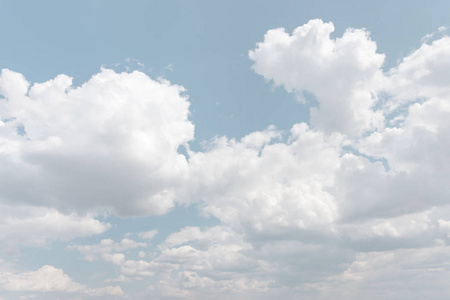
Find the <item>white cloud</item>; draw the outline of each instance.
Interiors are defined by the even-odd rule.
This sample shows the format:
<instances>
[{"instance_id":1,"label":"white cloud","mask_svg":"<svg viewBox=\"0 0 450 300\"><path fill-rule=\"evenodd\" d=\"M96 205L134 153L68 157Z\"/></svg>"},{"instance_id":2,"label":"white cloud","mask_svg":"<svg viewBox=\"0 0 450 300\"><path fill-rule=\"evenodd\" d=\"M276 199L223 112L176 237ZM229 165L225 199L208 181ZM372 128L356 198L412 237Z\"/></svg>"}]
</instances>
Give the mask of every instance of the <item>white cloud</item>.
<instances>
[{"instance_id":1,"label":"white cloud","mask_svg":"<svg viewBox=\"0 0 450 300\"><path fill-rule=\"evenodd\" d=\"M264 292L271 281L263 278L252 278L261 271L260 261L251 256L253 246L242 240L242 236L227 227L221 226L216 226L203 230L197 227L186 227L168 236L160 246L161 250L160 254L154 258L153 262L160 265L163 274L162 279L151 289L150 296L165 296L169 295L199 299L206 299L223 295L246 292Z\"/></svg>"},{"instance_id":2,"label":"white cloud","mask_svg":"<svg viewBox=\"0 0 450 300\"><path fill-rule=\"evenodd\" d=\"M390 77L386 89L395 96L394 101L390 104L394 110L399 104L409 101L414 101L419 98L442 97L448 98L450 95L450 89L447 83L450 79L450 75L448 71L450 67L450 37L444 35L442 38L434 40L431 44L422 43L421 47L403 59L401 63L390 71Z\"/></svg>"},{"instance_id":3,"label":"white cloud","mask_svg":"<svg viewBox=\"0 0 450 300\"><path fill-rule=\"evenodd\" d=\"M429 229L430 225L430 220L427 214L421 213L422 214L409 215L405 215L395 218L391 220L386 220L372 226L371 229L372 233L377 236L389 236L396 237L407 236L416 236Z\"/></svg>"},{"instance_id":4,"label":"white cloud","mask_svg":"<svg viewBox=\"0 0 450 300\"><path fill-rule=\"evenodd\" d=\"M143 242L137 242L128 238L124 238L119 242L115 242L110 239L105 239L101 240L99 244L93 245L75 245L67 247L71 250L73 249L79 251L83 256L85 260L89 261L93 261L98 260L99 256L103 257L106 254L110 255L110 253L115 252L121 252L129 249L133 249L138 248L147 247L147 243Z\"/></svg>"},{"instance_id":5,"label":"white cloud","mask_svg":"<svg viewBox=\"0 0 450 300\"><path fill-rule=\"evenodd\" d=\"M101 297L106 295L113 296L123 296L124 294L120 286L107 286L105 287L96 288L88 289L86 290L86 294L90 296L92 296Z\"/></svg>"},{"instance_id":6,"label":"white cloud","mask_svg":"<svg viewBox=\"0 0 450 300\"><path fill-rule=\"evenodd\" d=\"M337 218L337 208L332 196L326 190L334 181L334 172L339 165L339 159L341 139L339 135L326 136L321 132L312 130L305 124L297 124L291 130L288 143L266 143L272 138L278 136L270 130L252 134L239 141L218 138L213 141L205 153L192 153L190 159L191 182L189 186L192 199L199 199L203 201L203 211L213 215L224 223L231 226L236 230L244 230L248 233L252 232L258 236L283 236L287 234L297 234L299 230L330 231L332 222Z\"/></svg>"},{"instance_id":7,"label":"white cloud","mask_svg":"<svg viewBox=\"0 0 450 300\"><path fill-rule=\"evenodd\" d=\"M442 220L444 219L439 219L438 222L438 226L440 230L447 233L447 237L450 238L450 221Z\"/></svg>"},{"instance_id":8,"label":"white cloud","mask_svg":"<svg viewBox=\"0 0 450 300\"><path fill-rule=\"evenodd\" d=\"M0 240L4 248L20 245L33 246L44 246L49 241L58 239L66 241L79 237L83 237L102 233L110 228L110 224L101 222L89 215L85 216L81 216L74 214L63 214L53 209L43 207L23 206L11 206L0 204Z\"/></svg>"},{"instance_id":9,"label":"white cloud","mask_svg":"<svg viewBox=\"0 0 450 300\"><path fill-rule=\"evenodd\" d=\"M83 290L83 286L75 282L61 270L48 265L45 265L38 270L29 272L19 273L2 272L0 279L0 289L8 291L39 291L43 292L54 291L64 291L73 292Z\"/></svg>"},{"instance_id":10,"label":"white cloud","mask_svg":"<svg viewBox=\"0 0 450 300\"><path fill-rule=\"evenodd\" d=\"M282 85L289 92L300 94L304 91L313 92L320 104L319 108L311 108L311 124L328 132L336 131L351 135L358 135L367 130L382 127L383 117L380 112L373 111L372 106L377 102L376 95L377 89L383 78L381 69L384 59L384 55L376 53L376 43L370 40L368 31L361 29L348 29L341 38L331 39L330 35L334 30L333 23L325 23L320 20L311 20L306 24L295 29L291 36L282 28L269 30L264 37L264 42L258 43L255 50L249 52L250 59L254 61L253 69L267 80L272 80L278 86Z\"/></svg>"},{"instance_id":11,"label":"white cloud","mask_svg":"<svg viewBox=\"0 0 450 300\"><path fill-rule=\"evenodd\" d=\"M258 267L258 262L254 259L246 255L245 252L251 250L251 245L243 241L241 237L229 229L230 228L218 227L213 227L203 231L196 227L191 227L183 228L180 232L172 234L167 238L166 242L162 244L163 247L160 255L153 261L177 265L185 270L196 271L203 271L203 274L208 274L213 277L215 273L230 276L237 271L242 270L250 271Z\"/></svg>"},{"instance_id":12,"label":"white cloud","mask_svg":"<svg viewBox=\"0 0 450 300\"><path fill-rule=\"evenodd\" d=\"M236 234L232 231L223 227L219 226L212 227L207 229L208 230L203 231L198 227L192 227L183 227L180 231L170 234L166 239L160 246L161 249L165 249L187 244L188 243L195 243L198 247L203 248L208 247L215 244L219 242L224 244L233 243L234 239L236 238Z\"/></svg>"},{"instance_id":13,"label":"white cloud","mask_svg":"<svg viewBox=\"0 0 450 300\"><path fill-rule=\"evenodd\" d=\"M105 253L100 256L104 261L109 262L116 266L120 267L120 271L124 276L131 277L151 277L155 275L155 271L158 270L158 264L151 262L146 261L142 259L138 260L127 260L125 255L121 253L116 253L112 254L108 253Z\"/></svg>"},{"instance_id":14,"label":"white cloud","mask_svg":"<svg viewBox=\"0 0 450 300\"><path fill-rule=\"evenodd\" d=\"M439 228L442 230L446 231L450 231L450 221L442 220L444 219L440 219L438 220Z\"/></svg>"},{"instance_id":15,"label":"white cloud","mask_svg":"<svg viewBox=\"0 0 450 300\"><path fill-rule=\"evenodd\" d=\"M351 189L357 198L356 192L365 177L365 194L379 204L388 205L391 214L398 214L416 212L428 209L434 206L440 206L448 204L449 190L445 187L449 179L450 162L448 151L450 144L450 107L448 103L450 93L443 98L437 97L425 98L419 103L407 104L403 121L396 125L374 133L359 141L357 147L359 151L370 156L384 158L390 167L389 172L375 171L373 167L368 166L365 171L359 171L359 178L354 177L352 182L349 177L342 179L343 185L349 186L347 196L354 197L348 194ZM444 86L434 89L435 93L429 89L428 94L443 94ZM417 86L412 84L412 90ZM400 88L399 93L404 93ZM360 185L355 184L359 180Z\"/></svg>"},{"instance_id":16,"label":"white cloud","mask_svg":"<svg viewBox=\"0 0 450 300\"><path fill-rule=\"evenodd\" d=\"M141 72L119 73L104 69L80 87L73 87L71 78L65 75L58 75L55 79L33 85L28 89L29 84L22 75L5 69L0 77L0 92L6 98L0 101L0 161L2 165L0 176L5 179L0 182L0 202L29 203L52 206L62 209L77 209L81 211L103 207L109 208L122 215L163 214L174 205L177 186L182 184L187 170L187 162L184 156L177 153L178 147L193 139L194 126L188 119L189 114L187 97L180 95L185 89L166 81L156 82ZM24 135L17 131L23 126Z\"/></svg>"},{"instance_id":17,"label":"white cloud","mask_svg":"<svg viewBox=\"0 0 450 300\"><path fill-rule=\"evenodd\" d=\"M127 259L126 255L123 252L127 250L140 248L149 246L144 242L138 242L124 237L120 242L115 242L110 239L103 239L99 244L87 245L75 245L67 247L68 250L77 250L82 254L84 259L90 262L96 261L100 259L119 267L121 274L118 279L108 279L108 281L117 281L129 277L141 277L139 276L149 277L154 276L155 270L158 270L158 265L153 262L149 262L143 259L145 255L144 251L139 251L138 256L142 259L138 260Z\"/></svg>"},{"instance_id":18,"label":"white cloud","mask_svg":"<svg viewBox=\"0 0 450 300\"><path fill-rule=\"evenodd\" d=\"M415 248L428 247L435 244L436 240L445 239L445 230L442 230L439 225L442 217L448 214L450 207L443 207L435 208L418 213L400 215L395 217L377 218L368 218L348 223L340 224L339 229L342 239L346 241L347 246L356 250L372 251L377 250L383 251L392 250L400 248Z\"/></svg>"},{"instance_id":19,"label":"white cloud","mask_svg":"<svg viewBox=\"0 0 450 300\"><path fill-rule=\"evenodd\" d=\"M102 296L109 295L120 296L125 295L119 286L110 286L98 288L89 288L74 281L61 270L49 265L46 265L35 271L21 272L0 272L0 291L21 292L53 292L84 293L91 296Z\"/></svg>"},{"instance_id":20,"label":"white cloud","mask_svg":"<svg viewBox=\"0 0 450 300\"><path fill-rule=\"evenodd\" d=\"M138 236L143 239L150 240L155 236L158 234L158 230L154 229L155 230L151 230L146 232L142 232L138 233Z\"/></svg>"},{"instance_id":21,"label":"white cloud","mask_svg":"<svg viewBox=\"0 0 450 300\"><path fill-rule=\"evenodd\" d=\"M134 281L132 279L125 276L121 274L117 278L109 279L104 280L104 282L130 282Z\"/></svg>"},{"instance_id":22,"label":"white cloud","mask_svg":"<svg viewBox=\"0 0 450 300\"><path fill-rule=\"evenodd\" d=\"M117 267L121 274L118 278L105 280L108 282L122 282L157 276L158 281L149 290L148 297L184 296L205 299L206 295L213 295L221 291L227 294L241 291L262 291L266 289L269 282L263 278L247 278L248 273L261 272L258 260L253 258L249 255L251 248L250 244L243 241L241 236L227 227L218 226L202 230L197 227L186 227L168 236L160 246L160 252L146 256L146 260L142 259L138 260L128 259L126 254L120 253L104 253L99 257Z\"/></svg>"},{"instance_id":23,"label":"white cloud","mask_svg":"<svg viewBox=\"0 0 450 300\"><path fill-rule=\"evenodd\" d=\"M448 262L449 251L448 247L434 247L418 249L400 249L393 251L360 253L354 262L342 273L329 279L329 281L316 287L322 289L324 298L328 296L341 297L348 299L381 299L413 298L418 299L428 298L437 299L444 299L450 291L445 283L450 273ZM370 294L366 291L378 291Z\"/></svg>"}]
</instances>

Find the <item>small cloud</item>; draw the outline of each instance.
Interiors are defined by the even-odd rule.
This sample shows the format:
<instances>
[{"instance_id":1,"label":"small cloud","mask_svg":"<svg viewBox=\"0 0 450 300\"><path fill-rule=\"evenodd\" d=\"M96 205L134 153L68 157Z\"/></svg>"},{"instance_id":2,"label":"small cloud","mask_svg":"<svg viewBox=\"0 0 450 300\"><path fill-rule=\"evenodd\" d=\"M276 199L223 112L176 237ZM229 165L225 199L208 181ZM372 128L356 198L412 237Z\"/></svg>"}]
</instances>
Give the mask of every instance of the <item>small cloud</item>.
<instances>
[{"instance_id":1,"label":"small cloud","mask_svg":"<svg viewBox=\"0 0 450 300\"><path fill-rule=\"evenodd\" d=\"M430 33L426 34L423 38L422 36L421 41L423 43L428 41L432 39L434 35L434 33Z\"/></svg>"},{"instance_id":2,"label":"small cloud","mask_svg":"<svg viewBox=\"0 0 450 300\"><path fill-rule=\"evenodd\" d=\"M174 65L172 64L168 64L165 68L164 66L164 70L169 70L167 71L173 72L174 70Z\"/></svg>"},{"instance_id":3,"label":"small cloud","mask_svg":"<svg viewBox=\"0 0 450 300\"><path fill-rule=\"evenodd\" d=\"M104 280L105 283L112 282L129 282L133 281L129 278L121 274L122 275L120 275L116 278L115 278Z\"/></svg>"},{"instance_id":4,"label":"small cloud","mask_svg":"<svg viewBox=\"0 0 450 300\"><path fill-rule=\"evenodd\" d=\"M139 233L138 236L142 238L143 239L151 240L149 239L151 239L158 234L158 230L154 229L154 230Z\"/></svg>"},{"instance_id":5,"label":"small cloud","mask_svg":"<svg viewBox=\"0 0 450 300\"><path fill-rule=\"evenodd\" d=\"M426 34L421 40L422 43L432 42L435 38L437 33L441 35L441 36L445 36L445 34L448 28L446 26L442 26L438 28L437 32L434 32Z\"/></svg>"}]
</instances>

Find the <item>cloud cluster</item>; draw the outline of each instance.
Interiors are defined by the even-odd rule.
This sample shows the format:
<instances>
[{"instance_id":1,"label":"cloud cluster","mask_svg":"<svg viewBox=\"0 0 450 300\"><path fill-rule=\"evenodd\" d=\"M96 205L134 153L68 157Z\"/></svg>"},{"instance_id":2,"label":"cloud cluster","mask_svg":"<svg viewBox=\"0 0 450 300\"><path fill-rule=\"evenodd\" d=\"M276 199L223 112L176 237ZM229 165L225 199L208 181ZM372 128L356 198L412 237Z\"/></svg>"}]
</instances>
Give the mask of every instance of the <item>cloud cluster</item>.
<instances>
[{"instance_id":1,"label":"cloud cluster","mask_svg":"<svg viewBox=\"0 0 450 300\"><path fill-rule=\"evenodd\" d=\"M198 299L207 299L218 293L232 293L253 292L257 290L262 292L268 290L268 286L272 281L264 278L262 261L251 256L253 248L250 243L243 241L242 237L230 228L223 226L216 226L203 230L198 227L184 227L179 231L171 234L158 246L158 250L148 253L147 258L134 259L130 253L125 253L118 246L122 243L107 242L103 241L98 245L78 245L71 248L77 250L84 254L87 249L98 249L93 251L98 253L102 260L111 264L119 269L120 275L116 279L104 281L118 281L143 280L143 278L152 278L157 276L157 281L147 287L146 297L178 297ZM103 247L107 243L116 247ZM96 251L102 249L103 253ZM254 278L248 275L253 274Z\"/></svg>"},{"instance_id":2,"label":"cloud cluster","mask_svg":"<svg viewBox=\"0 0 450 300\"><path fill-rule=\"evenodd\" d=\"M88 261L93 261L98 260L99 256L103 256L110 253L115 252L121 252L126 250L131 249L146 247L148 243L142 242L137 242L128 238L124 238L119 242L117 243L110 239L105 239L101 240L99 244L95 245L90 245L82 246L78 245L69 247L69 249L73 249L78 251L82 254L84 259Z\"/></svg>"},{"instance_id":3,"label":"cloud cluster","mask_svg":"<svg viewBox=\"0 0 450 300\"><path fill-rule=\"evenodd\" d=\"M412 299L440 299L449 292L444 287L433 293L449 275L448 256L450 229L450 190L447 186L450 179L450 91L447 83L450 75L450 39L446 36L424 44L387 73L382 70L384 56L378 52L366 29L348 29L342 37L332 38L333 24L314 19L289 34L283 29L270 30L249 54L255 72L299 98L307 91L317 99L319 106L310 108L310 122L294 124L288 133L271 126L265 130L250 133L240 140L218 136L207 143L203 151L193 152L186 146L187 158L177 150L194 138L194 126L189 120L189 103L181 87L162 81L154 81L141 72L119 73L104 69L80 87L72 87L70 78L63 74L45 83L30 85L21 74L4 69L0 78L0 178L0 203L10 214L0 224L13 229L14 235L0 234L0 238L27 245L40 245L51 239L67 239L103 232L109 227L84 212L107 209L121 215L163 214L176 204L198 205L203 215L213 215L221 224L211 228L185 227L170 234L157 247L149 248L149 242L159 231L154 230L137 234L141 241L104 239L97 244L70 246L90 262L101 261L116 269L119 276L103 280L121 282L141 279L148 289L137 297L209 299L215 297L253 298L261 292L268 298L296 299L307 294L308 299L328 299L337 295L346 299L393 299L399 295ZM1 283L4 290L11 291L17 282L32 291L34 273L26 273L24 284L16 275L5 273ZM36 272L60 276L64 286L49 289L81 290L81 286L66 278L61 270L46 266ZM46 223L62 222L66 226L52 231ZM29 230L38 236L27 241L20 233ZM22 207L34 207L25 214ZM120 294L118 289L111 287L110 292Z\"/></svg>"}]
</instances>

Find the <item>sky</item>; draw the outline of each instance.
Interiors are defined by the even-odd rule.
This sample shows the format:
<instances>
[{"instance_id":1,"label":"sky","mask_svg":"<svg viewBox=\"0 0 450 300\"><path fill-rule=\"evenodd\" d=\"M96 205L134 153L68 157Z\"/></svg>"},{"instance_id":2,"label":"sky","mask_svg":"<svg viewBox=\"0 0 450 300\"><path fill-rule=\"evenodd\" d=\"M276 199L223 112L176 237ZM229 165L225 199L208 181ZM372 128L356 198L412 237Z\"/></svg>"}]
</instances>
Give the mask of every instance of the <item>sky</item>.
<instances>
[{"instance_id":1,"label":"sky","mask_svg":"<svg viewBox=\"0 0 450 300\"><path fill-rule=\"evenodd\" d=\"M448 299L450 292L450 157L450 2L446 1L282 1L8 1L0 1L0 300L19 299L91 299L312 299Z\"/></svg>"}]
</instances>

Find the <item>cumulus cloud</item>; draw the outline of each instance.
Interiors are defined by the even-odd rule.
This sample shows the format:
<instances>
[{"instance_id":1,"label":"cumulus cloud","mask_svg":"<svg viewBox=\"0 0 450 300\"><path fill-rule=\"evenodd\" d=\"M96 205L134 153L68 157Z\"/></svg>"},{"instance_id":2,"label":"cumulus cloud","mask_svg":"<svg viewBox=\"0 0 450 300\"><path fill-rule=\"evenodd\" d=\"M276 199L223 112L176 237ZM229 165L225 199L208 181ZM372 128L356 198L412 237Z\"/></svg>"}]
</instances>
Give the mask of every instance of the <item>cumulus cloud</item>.
<instances>
[{"instance_id":1,"label":"cumulus cloud","mask_svg":"<svg viewBox=\"0 0 450 300\"><path fill-rule=\"evenodd\" d=\"M166 81L154 81L141 72L119 73L104 68L81 86L73 87L71 78L63 74L47 82L30 85L21 74L3 69L0 78L0 94L5 98L0 101L0 161L2 165L0 176L5 179L0 182L0 201L9 202L46 205L64 209L76 209L80 211L104 207L123 215L160 214L167 212L174 204L176 187L182 183L186 174L187 164L185 157L177 152L178 148L193 139L194 126L188 119L189 114L187 97L180 94L185 90L180 86L172 85Z\"/></svg>"},{"instance_id":2,"label":"cumulus cloud","mask_svg":"<svg viewBox=\"0 0 450 300\"><path fill-rule=\"evenodd\" d=\"M125 295L119 286L110 286L98 288L89 288L74 281L61 270L49 265L45 265L36 271L20 272L0 272L0 291L25 292L55 292L82 293L91 296L102 296L109 295L118 296Z\"/></svg>"},{"instance_id":3,"label":"cumulus cloud","mask_svg":"<svg viewBox=\"0 0 450 300\"><path fill-rule=\"evenodd\" d=\"M398 68L391 69L390 80L385 89L389 95L384 107L386 115L392 120L386 128L359 140L355 143L358 150L367 155L385 159L389 167L389 172L379 172L377 176L366 185L366 193L374 195L382 193L375 197L374 201L387 204L392 208L389 213L398 215L407 212L416 212L425 210L433 206L442 206L448 204L449 190L445 188L449 179L448 171L450 167L450 163L448 154L450 134L449 130L450 108L448 101L450 94L446 85L440 81L450 69L446 64L448 54L444 49L450 45L448 37L443 37L429 45L425 44L402 61ZM368 171L363 171L360 178L374 172L373 168L364 168ZM347 179L345 185L352 185L353 191L358 186Z\"/></svg>"},{"instance_id":4,"label":"cumulus cloud","mask_svg":"<svg viewBox=\"0 0 450 300\"><path fill-rule=\"evenodd\" d=\"M2 290L13 291L41 291L45 292L52 291L66 291L70 292L79 291L83 288L81 285L75 282L61 270L48 265L46 265L36 271L27 272L15 274L8 272L2 272L0 281Z\"/></svg>"},{"instance_id":5,"label":"cumulus cloud","mask_svg":"<svg viewBox=\"0 0 450 300\"><path fill-rule=\"evenodd\" d=\"M212 141L207 152L191 154L190 161L192 183L189 185L194 193L193 197L204 201L203 210L236 229L251 232L261 236L277 236L302 230L318 230L331 231L333 222L337 217L337 209L332 196L325 190L334 182L333 173L339 164L341 138L338 134L327 136L319 131L311 130L305 123L294 125L291 130L288 143L268 143L275 135L272 129L262 132L253 133L245 137L240 141L223 137Z\"/></svg>"},{"instance_id":6,"label":"cumulus cloud","mask_svg":"<svg viewBox=\"0 0 450 300\"><path fill-rule=\"evenodd\" d=\"M31 246L45 246L49 240L60 240L67 241L79 237L83 237L102 233L109 229L111 225L107 223L103 223L97 220L92 215L80 216L73 213L69 214L63 214L54 209L42 207L24 206L11 206L0 204L0 234L1 248L8 248L20 245Z\"/></svg>"},{"instance_id":7,"label":"cumulus cloud","mask_svg":"<svg viewBox=\"0 0 450 300\"><path fill-rule=\"evenodd\" d=\"M101 256L115 252L121 252L126 250L131 249L146 247L148 243L142 242L137 242L128 238L124 238L119 242L115 242L111 239L105 239L101 240L99 244L91 245L75 245L67 247L70 250L76 250L80 252L83 256L85 260L89 261L93 261L97 260Z\"/></svg>"},{"instance_id":8,"label":"cumulus cloud","mask_svg":"<svg viewBox=\"0 0 450 300\"><path fill-rule=\"evenodd\" d=\"M387 90L395 96L395 102L390 104L395 108L401 103L408 101L415 101L419 98L442 97L448 98L450 95L450 89L447 84L450 79L449 71L450 65L450 37L444 36L429 43L423 43L420 48L404 58L400 64L389 72L389 81Z\"/></svg>"},{"instance_id":9,"label":"cumulus cloud","mask_svg":"<svg viewBox=\"0 0 450 300\"><path fill-rule=\"evenodd\" d=\"M143 239L150 240L155 236L158 234L158 230L154 229L155 230L151 230L146 232L142 232L138 233L138 236Z\"/></svg>"},{"instance_id":10,"label":"cumulus cloud","mask_svg":"<svg viewBox=\"0 0 450 300\"><path fill-rule=\"evenodd\" d=\"M327 132L340 132L351 135L358 135L366 131L381 127L383 123L383 117L381 112L371 110L377 101L376 93L383 78L381 68L385 56L376 52L376 43L370 40L368 31L364 29L348 29L341 38L333 39L329 36L334 30L333 23L325 23L321 20L311 20L306 24L295 29L291 36L282 28L270 30L266 33L263 42L257 44L256 49L249 52L249 57L254 63L253 68L255 72L274 82L278 86L284 86L287 91L299 94L305 91L315 94L320 106L311 108L311 124Z\"/></svg>"},{"instance_id":11,"label":"cumulus cloud","mask_svg":"<svg viewBox=\"0 0 450 300\"><path fill-rule=\"evenodd\" d=\"M266 291L271 281L262 276L263 269L262 262L252 256L252 247L250 243L244 241L241 236L228 227L222 226L216 226L203 230L198 227L186 227L168 236L160 246L160 252L153 260L163 272L161 279L157 284L153 285L149 295L158 296L176 295L193 299L207 299L215 295L234 293L257 292Z\"/></svg>"},{"instance_id":12,"label":"cumulus cloud","mask_svg":"<svg viewBox=\"0 0 450 300\"><path fill-rule=\"evenodd\" d=\"M248 242L243 241L242 237L228 227L216 226L203 230L198 227L184 227L179 231L171 234L158 246L159 250L137 260L130 258L130 254L106 251L99 256L103 261L108 262L119 270L120 274L117 278L104 280L107 282L123 282L141 279L147 277L157 277L156 283L151 285L145 297L176 297L181 296L187 298L206 299L210 296L220 293L236 293L246 291L265 291L272 280L268 280L263 276L264 272L259 260L254 258L251 253L252 247ZM93 248L99 245L75 247L79 250Z\"/></svg>"},{"instance_id":13,"label":"cumulus cloud","mask_svg":"<svg viewBox=\"0 0 450 300\"><path fill-rule=\"evenodd\" d=\"M76 245L68 246L66 250L76 250L83 255L83 259L90 262L101 260L108 262L116 266L119 266L121 274L118 278L114 279L109 278L105 280L108 282L113 281L127 281L129 276L136 277L144 276L149 277L154 276L155 270L158 270L158 265L153 262L149 262L141 258L145 257L145 252L139 251L138 254L140 260L127 259L126 255L123 253L128 251L127 250L143 248L148 246L148 244L144 242L138 242L124 237L120 242L116 242L110 239L101 240L99 244L83 245Z\"/></svg>"},{"instance_id":14,"label":"cumulus cloud","mask_svg":"<svg viewBox=\"0 0 450 300\"><path fill-rule=\"evenodd\" d=\"M389 299L408 298L421 299L430 297L434 299L445 299L449 290L444 280L449 276L448 255L448 247L437 246L418 249L399 249L391 251L370 252L360 253L352 264L341 274L329 278L322 284L313 287L322 291L323 300L327 297L344 297L348 299L359 299L363 297L367 299ZM378 292L376 293L368 293L369 290Z\"/></svg>"},{"instance_id":15,"label":"cumulus cloud","mask_svg":"<svg viewBox=\"0 0 450 300\"><path fill-rule=\"evenodd\" d=\"M268 30L264 39L249 55L254 62L253 68L255 72L295 93L306 91L313 92L321 106L311 109L311 127L327 133L337 131L346 135L343 145L352 147L357 153L341 147L341 153L348 152L340 158L334 173L329 177L336 178L335 183L326 190L336 203L340 220L393 216L427 210L432 207L446 205L448 197L448 189L442 189L448 179L448 122L449 118L447 100L450 95L446 84L449 38L445 36L421 47L405 58L398 66L385 73L380 70L385 56L376 53L376 43L370 40L367 30L348 29L342 37L334 39L329 38L335 27L320 20L313 20L295 29L291 36L282 29ZM366 137L357 137L364 132Z\"/></svg>"}]
</instances>

